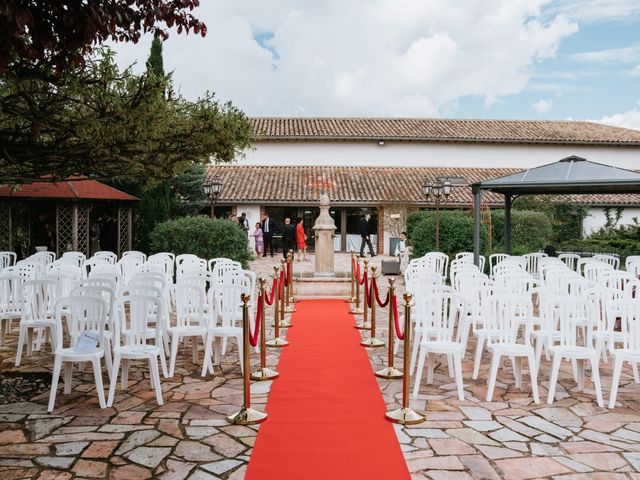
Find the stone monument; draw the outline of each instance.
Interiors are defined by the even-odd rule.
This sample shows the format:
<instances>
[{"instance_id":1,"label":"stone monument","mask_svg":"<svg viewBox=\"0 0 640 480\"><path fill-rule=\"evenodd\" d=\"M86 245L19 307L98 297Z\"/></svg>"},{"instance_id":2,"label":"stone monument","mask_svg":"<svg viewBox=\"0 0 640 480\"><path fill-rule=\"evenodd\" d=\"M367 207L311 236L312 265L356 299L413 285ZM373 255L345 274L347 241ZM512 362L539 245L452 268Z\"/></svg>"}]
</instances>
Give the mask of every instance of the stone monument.
<instances>
[{"instance_id":1,"label":"stone monument","mask_svg":"<svg viewBox=\"0 0 640 480\"><path fill-rule=\"evenodd\" d=\"M330 203L329 196L324 192L320 197L320 214L316 220L313 228L315 232L315 268L314 277L335 277L334 262L334 251L333 238L336 228L334 220L329 214Z\"/></svg>"}]
</instances>

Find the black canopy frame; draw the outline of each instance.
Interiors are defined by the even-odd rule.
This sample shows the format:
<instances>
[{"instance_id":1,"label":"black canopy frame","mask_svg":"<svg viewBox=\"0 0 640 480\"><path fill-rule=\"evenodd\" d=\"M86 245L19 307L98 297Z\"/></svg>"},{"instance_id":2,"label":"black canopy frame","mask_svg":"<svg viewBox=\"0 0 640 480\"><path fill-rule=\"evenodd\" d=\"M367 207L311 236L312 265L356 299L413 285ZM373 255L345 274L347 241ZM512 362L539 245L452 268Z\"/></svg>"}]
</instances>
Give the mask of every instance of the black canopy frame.
<instances>
[{"instance_id":1,"label":"black canopy frame","mask_svg":"<svg viewBox=\"0 0 640 480\"><path fill-rule=\"evenodd\" d=\"M556 162L533 168L514 174L472 184L472 192L474 196L474 263L479 265L480 245L481 206L483 192L492 192L504 195L505 208L504 231L504 245L505 253L511 254L511 207L514 199L522 195L609 194L640 194L640 173L634 171L589 161L577 156L571 156Z\"/></svg>"}]
</instances>

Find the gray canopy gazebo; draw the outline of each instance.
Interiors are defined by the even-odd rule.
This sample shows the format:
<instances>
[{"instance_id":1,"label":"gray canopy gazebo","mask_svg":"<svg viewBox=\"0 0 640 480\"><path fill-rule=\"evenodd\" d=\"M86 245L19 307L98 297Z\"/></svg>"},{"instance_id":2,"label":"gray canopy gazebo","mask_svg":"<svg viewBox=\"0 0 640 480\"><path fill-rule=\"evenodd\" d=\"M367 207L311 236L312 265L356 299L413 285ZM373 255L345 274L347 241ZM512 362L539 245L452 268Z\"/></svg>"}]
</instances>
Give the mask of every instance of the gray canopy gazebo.
<instances>
[{"instance_id":1,"label":"gray canopy gazebo","mask_svg":"<svg viewBox=\"0 0 640 480\"><path fill-rule=\"evenodd\" d=\"M583 158L575 156L570 156L557 162L529 169L515 174L479 182L472 185L472 190L474 197L474 262L478 264L480 249L480 219L482 196L485 191L503 194L505 199L504 242L505 253L511 253L511 206L515 198L524 195L551 194L640 194L640 173L633 171L589 161Z\"/></svg>"}]
</instances>

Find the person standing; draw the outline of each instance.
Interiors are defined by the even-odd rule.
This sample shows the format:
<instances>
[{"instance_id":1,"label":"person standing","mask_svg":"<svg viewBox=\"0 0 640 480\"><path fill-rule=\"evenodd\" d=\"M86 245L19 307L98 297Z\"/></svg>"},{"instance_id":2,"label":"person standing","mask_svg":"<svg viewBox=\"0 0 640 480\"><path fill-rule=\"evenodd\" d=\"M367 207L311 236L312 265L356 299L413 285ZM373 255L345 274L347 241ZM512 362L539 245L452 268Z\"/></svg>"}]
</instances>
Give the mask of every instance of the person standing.
<instances>
[{"instance_id":1,"label":"person standing","mask_svg":"<svg viewBox=\"0 0 640 480\"><path fill-rule=\"evenodd\" d=\"M272 258L274 256L273 235L275 226L273 221L270 219L269 214L265 212L263 216L262 227L262 231L264 243L264 248L263 257L267 257L267 248Z\"/></svg>"},{"instance_id":2,"label":"person standing","mask_svg":"<svg viewBox=\"0 0 640 480\"><path fill-rule=\"evenodd\" d=\"M247 236L249 235L249 223L245 212L243 212L238 220L240 226L244 231Z\"/></svg>"},{"instance_id":3,"label":"person standing","mask_svg":"<svg viewBox=\"0 0 640 480\"><path fill-rule=\"evenodd\" d=\"M110 211L106 210L104 214L102 224L100 231L100 247L102 251L109 251L117 254L117 224Z\"/></svg>"},{"instance_id":4,"label":"person standing","mask_svg":"<svg viewBox=\"0 0 640 480\"><path fill-rule=\"evenodd\" d=\"M287 253L294 248L295 241L296 235L296 229L291 223L291 218L285 218L282 238L283 248L283 256L286 258Z\"/></svg>"},{"instance_id":5,"label":"person standing","mask_svg":"<svg viewBox=\"0 0 640 480\"><path fill-rule=\"evenodd\" d=\"M38 219L35 225L34 230L34 239L35 247L46 247L46 250L51 251L52 249L52 234L48 219L48 213L42 212L38 214Z\"/></svg>"},{"instance_id":6,"label":"person standing","mask_svg":"<svg viewBox=\"0 0 640 480\"><path fill-rule=\"evenodd\" d=\"M364 256L365 243L368 246L371 257L375 257L376 255L374 252L372 244L370 238L370 214L366 214L360 221L360 232L361 240L360 253L360 257Z\"/></svg>"},{"instance_id":7,"label":"person standing","mask_svg":"<svg viewBox=\"0 0 640 480\"><path fill-rule=\"evenodd\" d=\"M298 261L301 261L301 256L303 256L303 261L309 261L306 252L307 245L306 244L307 236L304 229L304 222L303 218L299 218L296 227L296 240L298 251Z\"/></svg>"},{"instance_id":8,"label":"person standing","mask_svg":"<svg viewBox=\"0 0 640 480\"><path fill-rule=\"evenodd\" d=\"M260 222L256 222L255 229L253 233L256 254L258 254L258 256L263 253L263 247L264 249L263 240L263 233Z\"/></svg>"}]
</instances>

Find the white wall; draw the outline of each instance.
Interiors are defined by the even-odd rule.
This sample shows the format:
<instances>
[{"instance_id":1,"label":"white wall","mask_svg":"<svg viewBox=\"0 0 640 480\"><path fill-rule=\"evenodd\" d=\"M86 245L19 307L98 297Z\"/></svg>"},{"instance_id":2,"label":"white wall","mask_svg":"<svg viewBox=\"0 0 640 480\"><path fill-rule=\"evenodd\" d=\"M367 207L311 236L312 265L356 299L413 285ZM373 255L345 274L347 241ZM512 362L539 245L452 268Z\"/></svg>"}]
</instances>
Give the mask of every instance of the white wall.
<instances>
[{"instance_id":1,"label":"white wall","mask_svg":"<svg viewBox=\"0 0 640 480\"><path fill-rule=\"evenodd\" d=\"M583 222L583 235L588 236L597 231L606 224L605 208L590 208L586 217ZM636 207L627 207L623 209L621 221L617 225L625 225L633 223L633 218L637 218L640 222L640 208ZM615 216L615 207L611 209L611 214Z\"/></svg>"},{"instance_id":2,"label":"white wall","mask_svg":"<svg viewBox=\"0 0 640 480\"><path fill-rule=\"evenodd\" d=\"M239 160L239 164L266 165L289 165L388 166L431 166L485 168L528 168L554 162L571 155L581 156L589 160L630 169L640 169L640 147L601 147L574 145L481 144L465 143L394 142L390 140L380 147L377 142L329 141L267 141L254 143L254 148L246 152L246 158Z\"/></svg>"}]
</instances>

